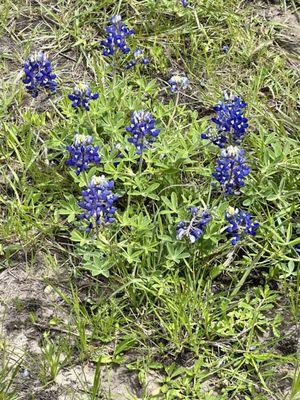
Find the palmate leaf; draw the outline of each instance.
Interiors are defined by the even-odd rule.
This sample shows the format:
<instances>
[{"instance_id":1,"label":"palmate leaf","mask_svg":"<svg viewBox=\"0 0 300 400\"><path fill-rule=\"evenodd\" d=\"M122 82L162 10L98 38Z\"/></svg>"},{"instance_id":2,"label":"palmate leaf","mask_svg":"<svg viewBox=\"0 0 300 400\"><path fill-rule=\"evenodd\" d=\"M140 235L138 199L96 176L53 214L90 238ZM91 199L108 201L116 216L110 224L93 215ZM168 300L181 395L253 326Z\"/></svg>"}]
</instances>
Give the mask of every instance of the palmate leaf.
<instances>
[{"instance_id":1,"label":"palmate leaf","mask_svg":"<svg viewBox=\"0 0 300 400\"><path fill-rule=\"evenodd\" d=\"M109 277L110 273L109 271L112 266L114 265L114 261L111 257L107 257L107 258L101 254L90 253L86 253L83 258L82 265L83 268L90 271L93 277L94 276L101 275L105 277Z\"/></svg>"},{"instance_id":2,"label":"palmate leaf","mask_svg":"<svg viewBox=\"0 0 300 400\"><path fill-rule=\"evenodd\" d=\"M182 259L185 259L190 257L190 253L186 252L186 246L185 246L182 244L178 245L177 243L176 245L169 243L167 243L166 247L167 245L168 254L166 257L167 259L172 261L176 263L177 264L179 264Z\"/></svg>"},{"instance_id":3,"label":"palmate leaf","mask_svg":"<svg viewBox=\"0 0 300 400\"><path fill-rule=\"evenodd\" d=\"M178 200L176 192L172 192L171 197L171 199L165 196L161 196L163 197L161 198L165 205L170 209L172 213L178 214L178 210L179 208L178 204ZM167 213L167 211L163 211L163 213Z\"/></svg>"},{"instance_id":4,"label":"palmate leaf","mask_svg":"<svg viewBox=\"0 0 300 400\"><path fill-rule=\"evenodd\" d=\"M146 198L150 198L154 200L159 200L159 196L153 192L161 185L158 183L152 183L144 189L136 190L135 190L129 193L134 196L142 196Z\"/></svg>"},{"instance_id":5,"label":"palmate leaf","mask_svg":"<svg viewBox=\"0 0 300 400\"><path fill-rule=\"evenodd\" d=\"M90 243L90 240L85 233L81 232L77 230L73 230L71 234L71 240L75 242L78 242L81 247L86 245L86 244Z\"/></svg>"},{"instance_id":6,"label":"palmate leaf","mask_svg":"<svg viewBox=\"0 0 300 400\"><path fill-rule=\"evenodd\" d=\"M62 208L58 209L55 213L57 215L63 215L67 216L67 220L68 222L72 222L76 220L77 217L76 216L80 213L79 209L80 210L74 198L72 197L68 197L67 199L60 202L60 204Z\"/></svg>"}]
</instances>

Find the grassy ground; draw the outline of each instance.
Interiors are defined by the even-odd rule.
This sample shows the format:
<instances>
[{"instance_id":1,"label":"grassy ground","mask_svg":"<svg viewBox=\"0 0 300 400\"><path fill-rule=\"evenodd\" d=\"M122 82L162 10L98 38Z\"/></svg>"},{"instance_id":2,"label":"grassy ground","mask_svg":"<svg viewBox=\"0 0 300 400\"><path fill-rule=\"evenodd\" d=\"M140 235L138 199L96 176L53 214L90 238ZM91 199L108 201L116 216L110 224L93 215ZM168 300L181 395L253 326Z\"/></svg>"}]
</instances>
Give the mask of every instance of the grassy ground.
<instances>
[{"instance_id":1,"label":"grassy ground","mask_svg":"<svg viewBox=\"0 0 300 400\"><path fill-rule=\"evenodd\" d=\"M282 399L300 399L298 359L299 275L299 256L294 246L299 242L299 118L299 29L296 3L284 1L277 4L231 0L190 0L186 10L175 0L112 1L48 0L2 0L0 7L0 72L2 79L0 107L1 128L0 137L0 239L1 264L0 269L0 400L17 399ZM200 138L223 90L233 91L247 101L250 130L244 145L252 170L240 195L228 198L212 190L211 181L217 150ZM82 223L76 220L81 189L96 171L114 179L119 195L117 223L100 234L97 242L81 232ZM147 154L147 169L134 170L131 166L136 158L132 152L114 166L118 152L111 150L119 143L127 147L123 129L129 122L131 111L143 108L153 112L161 130L155 149ZM119 12L136 34L130 40L132 48L140 46L151 61L147 67L126 71L124 57L113 68L102 55L99 44L110 16ZM21 81L23 59L40 49L47 52L59 77L59 92L53 97L42 96L34 100L27 94ZM65 146L73 141L74 132L91 133L102 150L102 165L77 178L65 165ZM213 209L214 219L201 242L192 245L175 239L175 223L184 218L186 208L192 204L205 204ZM223 212L229 206L246 208L261 224L257 236L247 238L234 250L224 236ZM75 113L67 97L74 84L87 80L99 94L89 113ZM187 74L191 85L178 99L169 93L166 82L175 73Z\"/></svg>"}]
</instances>

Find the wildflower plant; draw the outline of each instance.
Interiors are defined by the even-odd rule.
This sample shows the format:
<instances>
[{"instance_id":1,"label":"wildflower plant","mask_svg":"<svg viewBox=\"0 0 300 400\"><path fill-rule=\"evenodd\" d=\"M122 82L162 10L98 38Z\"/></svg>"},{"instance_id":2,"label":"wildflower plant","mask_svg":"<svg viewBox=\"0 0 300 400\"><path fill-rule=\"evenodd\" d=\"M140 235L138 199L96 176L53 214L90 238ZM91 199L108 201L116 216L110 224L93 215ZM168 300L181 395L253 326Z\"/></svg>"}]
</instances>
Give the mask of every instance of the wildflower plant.
<instances>
[{"instance_id":1,"label":"wildflower plant","mask_svg":"<svg viewBox=\"0 0 300 400\"><path fill-rule=\"evenodd\" d=\"M246 133L248 126L248 120L244 115L244 110L247 105L247 103L243 101L238 97L232 97L224 93L223 95L224 99L219 101L219 103L215 106L213 108L216 113L215 117L211 118L211 120L215 125L215 130L210 128L205 132L201 134L201 139L209 139L214 144L221 148L225 147L227 145L236 145L241 143Z\"/></svg>"},{"instance_id":2,"label":"wildflower plant","mask_svg":"<svg viewBox=\"0 0 300 400\"><path fill-rule=\"evenodd\" d=\"M190 145L190 135L183 135L180 130L171 134L179 138L183 148L178 148L178 141L170 140L169 135L164 135L155 147L155 151L149 151L161 133L153 113L141 109L132 112L129 125L125 125L126 137L121 131L126 115L126 111L110 121L105 118L105 130L113 133L112 140L103 146L100 165L99 149L94 153L91 147L95 147L91 137L76 136L69 153L75 152L75 159L66 162L74 167L79 175L82 170L88 171L89 167L93 166L92 173L98 176L90 181L87 188L82 193L83 199L77 203L83 212L75 211L80 220L88 221L84 234L82 224L78 224L79 230L73 231L72 238L80 243L81 254L87 257L89 261L83 261L84 268L92 270L94 275L101 274L107 276L108 270L123 263L137 267L141 264L146 252L151 255L151 266L166 261L165 267L169 269L183 262L183 258L193 257L200 247L207 257L219 241L224 242L226 227L222 218L225 208L218 212L223 206L221 198L214 200L212 191L205 202L210 211L193 206L188 208L188 217L176 223L173 216L165 220L164 215L177 214L183 199L185 204L194 203L194 196L185 197L184 192L194 190L183 185L178 169L188 171L191 166L186 148ZM238 193L250 171L243 149L235 145L228 145L221 149L221 154L217 159L214 177L222 189L223 193L232 195L230 201L235 202L233 195ZM118 181L122 195L118 216L118 223L108 230L106 228L114 219L117 197L113 189L113 181ZM172 192L172 205L165 195L162 204L160 193L173 185L181 187L181 200L174 203L174 193ZM161 108L154 104L153 110L158 114L158 118L168 117L169 104ZM135 99L136 88L129 88L126 94L130 100L130 104L142 104ZM200 240L207 231L208 223L211 227L209 240L204 241ZM91 176L89 172L77 180L82 186L86 178ZM199 152L197 141L193 140L193 153ZM111 92L107 94L110 103L113 97L121 94ZM156 229L156 217L160 219L161 232ZM101 268L96 266L94 261L101 257ZM152 209L157 206L161 208L152 216ZM161 237L166 239L169 246L164 246ZM187 252L186 241L193 244ZM156 86L149 86L150 90L156 91ZM70 211L74 216L74 206ZM194 139L199 135L196 130ZM206 176L210 173L208 166ZM239 236L244 237L246 231ZM202 169L197 173L202 175Z\"/></svg>"},{"instance_id":3,"label":"wildflower plant","mask_svg":"<svg viewBox=\"0 0 300 400\"><path fill-rule=\"evenodd\" d=\"M87 170L91 164L98 164L101 159L98 152L100 146L93 146L93 138L88 135L76 134L74 140L73 144L66 146L66 148L70 154L70 158L66 160L66 165L76 167L76 171L75 172L77 176L82 172Z\"/></svg>"},{"instance_id":4,"label":"wildflower plant","mask_svg":"<svg viewBox=\"0 0 300 400\"><path fill-rule=\"evenodd\" d=\"M185 90L188 86L189 82L188 78L186 76L174 75L174 77L173 75L169 81L170 89L171 94L172 93L177 92L181 90Z\"/></svg>"},{"instance_id":5,"label":"wildflower plant","mask_svg":"<svg viewBox=\"0 0 300 400\"><path fill-rule=\"evenodd\" d=\"M175 75L171 77L172 78L168 81L170 88L170 92L172 93L176 93L176 97L174 107L172 104L173 111L170 115L168 124L167 125L167 129L168 129L173 121L175 116L177 112L179 102L180 92L188 87L189 81L187 77L185 76Z\"/></svg>"},{"instance_id":6,"label":"wildflower plant","mask_svg":"<svg viewBox=\"0 0 300 400\"><path fill-rule=\"evenodd\" d=\"M177 224L176 229L176 238L179 240L186 236L192 244L194 243L202 237L205 231L205 228L211 219L210 214L208 210L204 210L200 212L199 208L195 206L191 206L193 207L189 207L188 211L192 218L188 221L181 221Z\"/></svg>"},{"instance_id":7,"label":"wildflower plant","mask_svg":"<svg viewBox=\"0 0 300 400\"><path fill-rule=\"evenodd\" d=\"M188 78L184 75L174 75L169 81L169 90L177 96L167 106L156 102L157 86L141 78L137 81L141 91L151 95L151 102L153 113L137 108L131 113L130 124L125 125L126 109L120 110L115 114L112 110L111 104L126 106L126 100L131 108L143 104L149 106L148 100L136 99L136 87L128 85L125 96L120 92L108 90L106 95L101 97L101 110L93 110L95 116L99 115L99 125L92 127L95 135L102 134L101 123L109 139L103 147L100 161L99 147L94 144L91 135L76 135L73 144L67 147L70 156L66 163L75 168L75 173L79 175L93 166L92 171L82 175L76 180L82 185L95 173L82 193L82 200L75 204L81 208L81 213L76 212L78 219L88 222L84 234L80 225L79 231L74 231L73 238L81 244L81 254L90 254L92 260L101 258L102 268L98 268L98 273L107 274L112 265L118 265L123 262L127 265L141 265L145 253L153 254L151 264L156 265L166 260L166 268L173 266L197 251L199 245L207 256L217 242L224 239L224 229L229 236L232 227L232 240L241 238L257 229L257 224L251 231L241 220L236 228L240 236L236 236L231 224L222 228L224 207L222 213L214 212L214 208L223 207L210 191L206 203L210 208L188 207L188 217L175 224L173 216L167 219L161 216L178 213L179 203L173 204L175 194L172 191L172 205L167 198L163 200L171 212L162 207L160 193L173 186L185 186L178 171L190 171L194 162L190 155L199 151L197 141L193 141L193 150L190 154L191 138L187 135L183 135L178 120L178 131L171 129L181 92L189 86ZM218 133L217 144L221 151L217 160L213 176L226 196L237 194L245 184L245 179L250 172L244 151L240 146L246 132L248 120L244 115L246 104L240 98L226 96L215 108L216 115L211 121ZM122 22L121 17L114 17L107 29L108 37L107 42L103 43L105 55L114 55L118 49L124 53L128 53L127 37L133 33ZM77 86L69 97L75 107L89 108L89 101L98 96L90 91L88 84ZM121 200L118 221L111 230L105 230L105 226L110 225L114 220L117 196L114 192L114 183L117 179L120 184L122 196L125 201ZM127 69L149 62L138 47L133 53ZM166 134L155 147L155 151L146 152L152 148L160 133L154 113L161 119L170 118L165 124ZM202 244L201 239L211 221L210 234L217 236ZM193 196L185 197L183 191L181 195L187 205L193 203ZM92 123L82 113L80 124ZM113 82L108 83L114 87L119 78L116 69ZM191 129L198 124L197 117L192 115ZM193 245L188 252L183 250L186 246L185 239ZM160 220L160 231L155 230L156 218ZM183 148L178 148L178 140L173 141L173 135L179 139ZM166 238L167 246L159 242L161 237ZM124 125L127 135L121 134L121 130ZM153 211L157 205L159 210L151 217ZM97 268L93 265L93 274L97 274ZM106 237L115 229L111 239ZM176 242L174 235L174 224L176 232ZM74 215L74 207L69 211ZM89 261L90 269L94 261ZM229 201L235 201L232 195Z\"/></svg>"},{"instance_id":8,"label":"wildflower plant","mask_svg":"<svg viewBox=\"0 0 300 400\"><path fill-rule=\"evenodd\" d=\"M131 118L131 124L124 129L132 135L128 138L128 142L133 144L136 148L136 154L140 154L139 155L153 143L160 132L161 131L154 126L156 122L152 114L143 110L138 111L133 111Z\"/></svg>"},{"instance_id":9,"label":"wildflower plant","mask_svg":"<svg viewBox=\"0 0 300 400\"><path fill-rule=\"evenodd\" d=\"M55 93L58 84L56 80L57 76L53 71L51 63L43 52L38 52L35 56L31 56L25 61L23 66L24 70L24 75L23 82L27 90L33 98L38 97L39 93L43 90L49 91L51 93Z\"/></svg>"},{"instance_id":10,"label":"wildflower plant","mask_svg":"<svg viewBox=\"0 0 300 400\"><path fill-rule=\"evenodd\" d=\"M88 227L86 228L86 232L90 232L94 228L115 222L114 214L117 208L113 205L118 198L118 196L111 191L114 187L114 181L106 179L104 175L99 176L93 176L88 185L88 188L82 191L83 200L77 204L85 211L77 217L88 221Z\"/></svg>"},{"instance_id":11,"label":"wildflower plant","mask_svg":"<svg viewBox=\"0 0 300 400\"><path fill-rule=\"evenodd\" d=\"M126 66L126 69L130 69L134 67L139 64L146 65L149 63L149 59L145 57L144 57L143 53L141 49L137 48L138 49L135 49L133 53L133 57Z\"/></svg>"},{"instance_id":12,"label":"wildflower plant","mask_svg":"<svg viewBox=\"0 0 300 400\"><path fill-rule=\"evenodd\" d=\"M130 52L130 47L127 45L126 38L134 34L134 29L130 29L123 23L120 15L117 15L110 18L111 25L107 26L105 30L107 35L106 39L102 40L101 44L103 48L103 56L111 56L115 54L116 50L120 50L122 53L127 54Z\"/></svg>"},{"instance_id":13,"label":"wildflower plant","mask_svg":"<svg viewBox=\"0 0 300 400\"><path fill-rule=\"evenodd\" d=\"M83 83L74 87L73 92L73 93L68 95L69 100L73 101L72 102L72 107L75 108L84 109L89 112L90 108L89 104L91 100L95 100L99 97L99 93L92 93L88 83Z\"/></svg>"},{"instance_id":14,"label":"wildflower plant","mask_svg":"<svg viewBox=\"0 0 300 400\"><path fill-rule=\"evenodd\" d=\"M257 221L253 222L253 218L250 214L243 210L237 208L229 207L228 211L225 214L225 218L229 225L227 226L226 231L231 238L232 245L236 245L238 241L242 239L247 235L256 236L256 231L260 225Z\"/></svg>"},{"instance_id":15,"label":"wildflower plant","mask_svg":"<svg viewBox=\"0 0 300 400\"><path fill-rule=\"evenodd\" d=\"M236 146L229 146L221 151L221 156L217 160L215 171L212 175L220 184L225 195L229 195L233 194L238 193L239 188L243 187L245 184L244 178L249 174L251 170L246 161L246 159L244 156L244 150L239 148Z\"/></svg>"}]
</instances>

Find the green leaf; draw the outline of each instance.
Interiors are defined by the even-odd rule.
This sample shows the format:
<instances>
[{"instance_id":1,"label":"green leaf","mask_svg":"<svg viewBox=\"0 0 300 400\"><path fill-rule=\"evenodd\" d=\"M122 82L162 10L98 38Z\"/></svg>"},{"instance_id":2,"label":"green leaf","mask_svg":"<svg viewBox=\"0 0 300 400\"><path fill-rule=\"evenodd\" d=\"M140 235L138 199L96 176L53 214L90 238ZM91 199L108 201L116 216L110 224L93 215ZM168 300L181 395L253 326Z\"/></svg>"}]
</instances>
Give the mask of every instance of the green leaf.
<instances>
[{"instance_id":1,"label":"green leaf","mask_svg":"<svg viewBox=\"0 0 300 400\"><path fill-rule=\"evenodd\" d=\"M77 230L73 230L71 233L71 240L75 242L79 242L81 247L89 243L90 239L86 237L84 233L81 233L81 232Z\"/></svg>"},{"instance_id":2,"label":"green leaf","mask_svg":"<svg viewBox=\"0 0 300 400\"><path fill-rule=\"evenodd\" d=\"M114 261L110 257L106 258L101 254L91 253L86 253L83 257L83 261L82 266L84 269L89 270L92 274L92 276L103 275L101 276L109 277L110 273L109 274L109 269L114 265Z\"/></svg>"},{"instance_id":3,"label":"green leaf","mask_svg":"<svg viewBox=\"0 0 300 400\"><path fill-rule=\"evenodd\" d=\"M125 338L119 343L117 345L114 352L114 356L116 356L134 347L134 346L136 342L136 338L131 336Z\"/></svg>"},{"instance_id":4,"label":"green leaf","mask_svg":"<svg viewBox=\"0 0 300 400\"><path fill-rule=\"evenodd\" d=\"M177 265L180 261L181 260L190 257L190 253L184 252L185 248L185 246L176 244L167 243L167 246L168 254L166 257L167 259L172 261L176 263Z\"/></svg>"},{"instance_id":5,"label":"green leaf","mask_svg":"<svg viewBox=\"0 0 300 400\"><path fill-rule=\"evenodd\" d=\"M113 360L112 356L106 354L102 354L104 355L101 355L97 358L97 362L101 364L110 364L114 361Z\"/></svg>"}]
</instances>

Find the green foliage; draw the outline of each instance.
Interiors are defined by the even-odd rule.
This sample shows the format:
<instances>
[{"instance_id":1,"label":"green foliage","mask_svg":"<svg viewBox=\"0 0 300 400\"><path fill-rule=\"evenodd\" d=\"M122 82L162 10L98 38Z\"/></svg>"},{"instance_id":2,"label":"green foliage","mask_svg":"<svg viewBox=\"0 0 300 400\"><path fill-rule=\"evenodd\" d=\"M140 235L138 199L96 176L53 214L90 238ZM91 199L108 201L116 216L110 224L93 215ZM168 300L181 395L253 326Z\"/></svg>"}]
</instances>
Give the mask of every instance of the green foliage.
<instances>
[{"instance_id":1,"label":"green foliage","mask_svg":"<svg viewBox=\"0 0 300 400\"><path fill-rule=\"evenodd\" d=\"M1 356L0 371L0 400L15 400L17 397L15 388L13 388L13 384L16 377L21 367L22 357L15 360L9 352L8 347L6 342L1 339L0 342L0 352Z\"/></svg>"},{"instance_id":2,"label":"green foliage","mask_svg":"<svg viewBox=\"0 0 300 400\"><path fill-rule=\"evenodd\" d=\"M72 350L68 342L64 338L60 340L56 341L49 339L49 334L45 333L44 336L42 346L41 348L43 355L39 373L41 381L45 383L55 379L58 374L60 369L67 365L70 360L72 354Z\"/></svg>"},{"instance_id":3,"label":"green foliage","mask_svg":"<svg viewBox=\"0 0 300 400\"><path fill-rule=\"evenodd\" d=\"M137 371L145 398L152 398L147 393L146 376L149 371L159 372L162 399L282 399L290 387L290 400L299 398L299 374L277 377L278 370L292 369L296 362L295 351L285 354L276 347L299 318L299 255L294 247L299 243L299 141L296 126L298 76L288 55L279 46L280 24L265 20L257 9L235 0L193 1L185 10L177 0L111 1L55 1L55 7L42 1L32 3L6 0L0 5L1 17L0 28L4 49L0 57L0 73L4 77L0 95L0 243L1 271L22 260L27 263L40 262L41 254L47 254L49 263L59 254L57 266L70 282L55 288L69 312L70 321L51 320L62 327L62 336L69 332L74 340L75 353L64 337L57 340L47 336L43 340L40 381L48 384L69 363L83 363L89 360L97 365L92 387L88 389L91 399L101 398L100 366L126 364L126 353L137 360L127 369ZM222 197L211 185L211 175L218 150L199 139L212 117L212 107L226 88L247 100L250 129L245 145L252 172L239 197ZM92 234L85 233L83 221L78 220L80 193L95 173L114 180L116 192L120 195L115 223ZM101 54L99 43L109 16L117 12L137 31L131 42L132 48L140 46L151 60L149 66L125 72L126 56L113 66ZM31 100L25 92L18 74L22 60L38 46L48 49L60 82L60 92L54 97ZM128 142L124 127L129 124L131 111L145 109L153 114L161 131L154 146L144 153L145 165L141 165L133 147ZM71 143L75 132L92 135L100 149L102 163L77 177L65 164L66 154L65 146ZM234 251L225 234L224 212L229 206L246 208L262 225L256 237L242 242ZM186 240L176 241L175 224L187 217L187 207L192 205L211 209L213 218L201 240L192 245ZM92 89L100 94L88 113L73 111L67 96L73 84L82 80L90 82ZM1 349L0 400L13 399L12 385L19 371L19 361L13 367L8 364L5 349ZM187 92L179 96L178 105L165 84L174 72L186 73L191 83ZM226 53L221 49L224 45L230 46Z\"/></svg>"}]
</instances>

